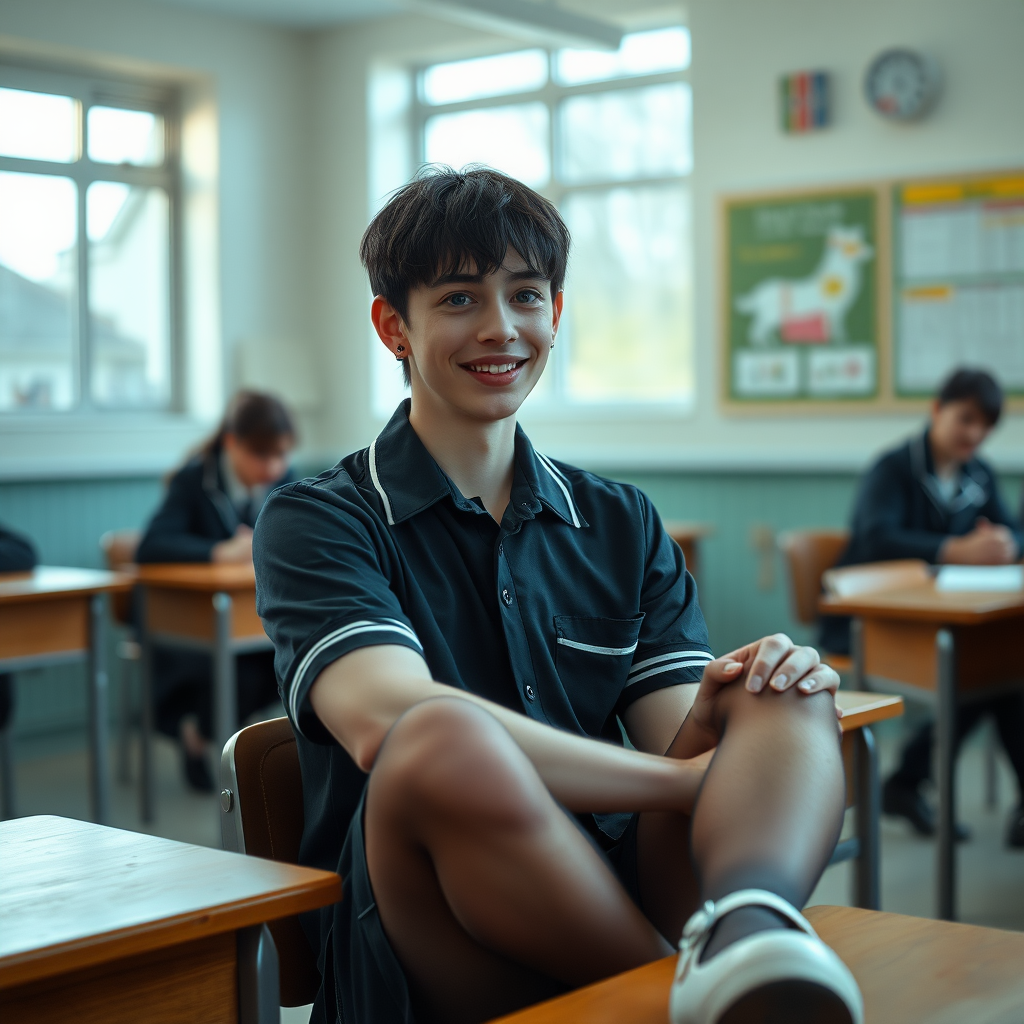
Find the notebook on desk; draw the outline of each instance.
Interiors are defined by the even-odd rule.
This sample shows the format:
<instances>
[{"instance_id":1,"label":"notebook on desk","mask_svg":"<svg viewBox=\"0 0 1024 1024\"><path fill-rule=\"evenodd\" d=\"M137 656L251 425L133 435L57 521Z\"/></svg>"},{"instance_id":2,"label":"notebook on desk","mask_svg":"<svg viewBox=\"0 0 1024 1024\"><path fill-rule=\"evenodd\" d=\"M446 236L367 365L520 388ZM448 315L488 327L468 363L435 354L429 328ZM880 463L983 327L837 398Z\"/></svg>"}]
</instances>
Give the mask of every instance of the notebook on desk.
<instances>
[{"instance_id":1,"label":"notebook on desk","mask_svg":"<svg viewBox=\"0 0 1024 1024\"><path fill-rule=\"evenodd\" d=\"M941 592L1009 592L1024 589L1024 566L1020 565L986 566L950 565L939 568L936 578L936 589Z\"/></svg>"}]
</instances>

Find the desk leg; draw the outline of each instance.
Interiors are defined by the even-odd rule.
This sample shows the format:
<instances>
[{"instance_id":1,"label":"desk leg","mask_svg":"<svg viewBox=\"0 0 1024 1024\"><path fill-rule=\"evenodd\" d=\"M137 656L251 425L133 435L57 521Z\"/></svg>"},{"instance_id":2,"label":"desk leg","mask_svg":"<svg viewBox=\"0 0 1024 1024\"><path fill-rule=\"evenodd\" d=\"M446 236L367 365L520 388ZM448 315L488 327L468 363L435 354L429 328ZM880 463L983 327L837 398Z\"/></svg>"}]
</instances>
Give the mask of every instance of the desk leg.
<instances>
[{"instance_id":1,"label":"desk leg","mask_svg":"<svg viewBox=\"0 0 1024 1024\"><path fill-rule=\"evenodd\" d=\"M855 902L858 907L873 910L880 910L880 790L877 748L870 728L865 726L856 732L855 761L857 802L855 812L859 851L856 864L855 889Z\"/></svg>"},{"instance_id":2,"label":"desk leg","mask_svg":"<svg viewBox=\"0 0 1024 1024\"><path fill-rule=\"evenodd\" d=\"M15 797L13 743L13 729L10 719L0 730L0 772L2 776L0 780L0 819L10 819L15 817Z\"/></svg>"},{"instance_id":3,"label":"desk leg","mask_svg":"<svg viewBox=\"0 0 1024 1024\"><path fill-rule=\"evenodd\" d=\"M89 661L90 701L89 705L91 750L90 783L93 820L100 824L108 824L110 819L110 776L108 756L109 725L108 718L108 678L106 669L105 628L106 595L96 594L90 600L90 636Z\"/></svg>"},{"instance_id":4,"label":"desk leg","mask_svg":"<svg viewBox=\"0 0 1024 1024\"><path fill-rule=\"evenodd\" d=\"M850 689L857 691L862 691L866 689L865 682L865 673L863 641L863 623L861 619L856 617L851 619L850 628L850 648L852 664L852 677Z\"/></svg>"},{"instance_id":5,"label":"desk leg","mask_svg":"<svg viewBox=\"0 0 1024 1024\"><path fill-rule=\"evenodd\" d=\"M936 636L938 676L937 687L936 729L938 810L937 855L937 906L939 920L955 920L956 857L954 833L955 811L955 776L954 747L956 700L956 655L953 634L947 629L940 629Z\"/></svg>"},{"instance_id":6,"label":"desk leg","mask_svg":"<svg viewBox=\"0 0 1024 1024\"><path fill-rule=\"evenodd\" d=\"M232 650L232 599L229 594L220 592L213 595L212 600L215 614L214 687L214 738L216 745L215 760L219 763L220 755L228 740L238 730L234 656Z\"/></svg>"},{"instance_id":7,"label":"desk leg","mask_svg":"<svg viewBox=\"0 0 1024 1024\"><path fill-rule=\"evenodd\" d=\"M152 754L152 741L154 726L154 704L153 649L148 626L147 593L145 587L138 587L136 599L140 625L140 668L141 694L140 727L139 782L140 816L143 823L151 823L154 819L154 784Z\"/></svg>"},{"instance_id":8,"label":"desk leg","mask_svg":"<svg viewBox=\"0 0 1024 1024\"><path fill-rule=\"evenodd\" d=\"M264 924L238 930L237 937L238 992L238 1024L280 1024L279 963L276 947L268 927Z\"/></svg>"}]
</instances>

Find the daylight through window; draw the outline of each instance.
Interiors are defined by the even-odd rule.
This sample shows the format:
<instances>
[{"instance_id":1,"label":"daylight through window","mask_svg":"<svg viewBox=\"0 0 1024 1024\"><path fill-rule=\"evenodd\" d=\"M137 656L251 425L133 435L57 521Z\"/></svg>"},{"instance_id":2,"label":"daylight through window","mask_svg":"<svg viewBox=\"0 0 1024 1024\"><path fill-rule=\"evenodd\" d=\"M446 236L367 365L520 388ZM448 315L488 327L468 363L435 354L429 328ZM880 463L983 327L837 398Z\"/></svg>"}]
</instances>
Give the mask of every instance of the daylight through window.
<instances>
[{"instance_id":1,"label":"daylight through window","mask_svg":"<svg viewBox=\"0 0 1024 1024\"><path fill-rule=\"evenodd\" d=\"M531 49L430 66L420 71L415 109L421 160L460 167L479 162L510 173L556 202L574 237L562 330L540 395L580 403L686 403L693 396L691 218L689 178L693 165L690 86L685 76L690 60L690 36L683 26L628 34L617 52Z\"/></svg>"},{"instance_id":2,"label":"daylight through window","mask_svg":"<svg viewBox=\"0 0 1024 1024\"><path fill-rule=\"evenodd\" d=\"M174 157L175 126L171 95L143 84L111 83L84 77L0 67L0 413L170 408L174 403L174 299L176 168Z\"/></svg>"}]
</instances>

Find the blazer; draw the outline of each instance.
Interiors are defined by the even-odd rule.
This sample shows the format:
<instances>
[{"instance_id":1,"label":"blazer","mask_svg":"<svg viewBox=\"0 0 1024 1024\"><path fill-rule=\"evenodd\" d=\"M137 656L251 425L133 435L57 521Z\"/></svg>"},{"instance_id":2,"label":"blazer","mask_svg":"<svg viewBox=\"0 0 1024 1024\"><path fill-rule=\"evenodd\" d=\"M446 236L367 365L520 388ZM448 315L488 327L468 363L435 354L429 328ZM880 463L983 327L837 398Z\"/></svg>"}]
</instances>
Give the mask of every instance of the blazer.
<instances>
[{"instance_id":1,"label":"blazer","mask_svg":"<svg viewBox=\"0 0 1024 1024\"><path fill-rule=\"evenodd\" d=\"M214 545L232 537L243 520L227 492L220 466L221 447L217 445L208 454L195 456L172 477L164 501L151 520L140 543L136 556L139 563L180 562L209 562ZM291 481L294 477L290 471L271 486L268 491ZM255 513L247 524L251 526L255 520Z\"/></svg>"},{"instance_id":2,"label":"blazer","mask_svg":"<svg viewBox=\"0 0 1024 1024\"><path fill-rule=\"evenodd\" d=\"M960 490L948 503L942 497L935 474L927 431L882 456L866 475L861 483L852 518L850 543L838 561L837 567L869 562L913 558L935 563L942 543L950 536L961 536L971 532L980 517L1008 527L1016 538L1019 556L1024 547L1020 524L1012 517L999 494L994 473L987 463L976 456L962 467ZM820 641L825 650L843 654L849 649L848 617L823 617Z\"/></svg>"},{"instance_id":3,"label":"blazer","mask_svg":"<svg viewBox=\"0 0 1024 1024\"><path fill-rule=\"evenodd\" d=\"M32 570L37 563L37 556L33 545L28 539L15 532L0 526L0 572L15 572Z\"/></svg>"}]
</instances>

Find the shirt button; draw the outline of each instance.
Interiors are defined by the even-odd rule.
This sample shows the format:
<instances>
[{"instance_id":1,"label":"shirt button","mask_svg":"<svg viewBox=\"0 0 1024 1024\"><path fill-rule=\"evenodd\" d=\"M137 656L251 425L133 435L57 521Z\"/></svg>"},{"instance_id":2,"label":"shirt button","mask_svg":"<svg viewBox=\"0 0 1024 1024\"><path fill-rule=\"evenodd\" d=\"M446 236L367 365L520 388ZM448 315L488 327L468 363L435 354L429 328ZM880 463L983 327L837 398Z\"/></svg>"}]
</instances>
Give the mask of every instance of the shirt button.
<instances>
[{"instance_id":1,"label":"shirt button","mask_svg":"<svg viewBox=\"0 0 1024 1024\"><path fill-rule=\"evenodd\" d=\"M525 692L527 699L532 703L535 699L535 692L531 684L525 687Z\"/></svg>"},{"instance_id":2,"label":"shirt button","mask_svg":"<svg viewBox=\"0 0 1024 1024\"><path fill-rule=\"evenodd\" d=\"M510 606L512 602L512 597L507 589L503 589L501 593L502 599L507 606Z\"/></svg>"}]
</instances>

